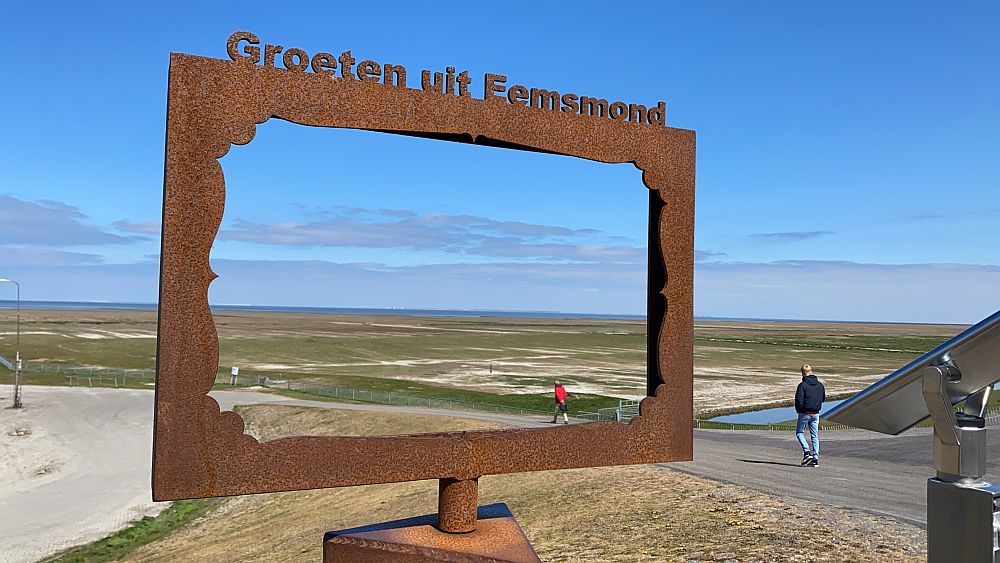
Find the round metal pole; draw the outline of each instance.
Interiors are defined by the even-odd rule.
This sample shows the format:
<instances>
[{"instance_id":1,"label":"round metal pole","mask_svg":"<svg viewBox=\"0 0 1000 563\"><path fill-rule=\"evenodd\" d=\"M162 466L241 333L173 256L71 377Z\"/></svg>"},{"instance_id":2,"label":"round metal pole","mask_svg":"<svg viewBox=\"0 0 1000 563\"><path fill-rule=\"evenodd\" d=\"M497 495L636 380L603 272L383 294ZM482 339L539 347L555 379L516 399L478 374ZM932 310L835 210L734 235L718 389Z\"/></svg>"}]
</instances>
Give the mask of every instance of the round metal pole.
<instances>
[{"instance_id":1,"label":"round metal pole","mask_svg":"<svg viewBox=\"0 0 1000 563\"><path fill-rule=\"evenodd\" d=\"M21 395L21 377L20 340L20 286L18 282L11 280L16 286L16 342L15 373L14 408L22 408Z\"/></svg>"},{"instance_id":2,"label":"round metal pole","mask_svg":"<svg viewBox=\"0 0 1000 563\"><path fill-rule=\"evenodd\" d=\"M20 332L19 328L20 314L20 286L18 282L11 280L10 281L16 285L16 354L19 359L19 348Z\"/></svg>"},{"instance_id":3,"label":"round metal pole","mask_svg":"<svg viewBox=\"0 0 1000 563\"><path fill-rule=\"evenodd\" d=\"M465 480L449 478L439 479L439 487L438 528L442 531L450 533L466 533L474 531L476 526L478 503L478 478Z\"/></svg>"},{"instance_id":4,"label":"round metal pole","mask_svg":"<svg viewBox=\"0 0 1000 563\"><path fill-rule=\"evenodd\" d=\"M14 371L14 401L13 408L21 408L20 391L20 385L21 381L20 372L21 365L20 356L20 284L16 281L5 278L0 278L0 282L8 282L13 283L16 287L16 337Z\"/></svg>"}]
</instances>

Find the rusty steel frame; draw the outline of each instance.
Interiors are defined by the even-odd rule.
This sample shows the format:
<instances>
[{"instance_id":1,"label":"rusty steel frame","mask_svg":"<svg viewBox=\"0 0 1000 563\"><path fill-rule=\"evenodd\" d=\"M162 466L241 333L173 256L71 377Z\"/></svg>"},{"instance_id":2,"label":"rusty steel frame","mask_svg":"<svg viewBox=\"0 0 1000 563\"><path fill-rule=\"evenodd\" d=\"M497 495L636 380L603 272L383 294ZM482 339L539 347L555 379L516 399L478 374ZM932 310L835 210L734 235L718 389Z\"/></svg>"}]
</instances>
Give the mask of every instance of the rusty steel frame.
<instances>
[{"instance_id":1,"label":"rusty steel frame","mask_svg":"<svg viewBox=\"0 0 1000 563\"><path fill-rule=\"evenodd\" d=\"M156 501L432 479L441 479L443 489L454 487L456 499L475 494L474 484L460 484L490 474L692 460L693 255L695 136L693 131L526 108L488 100L429 93L398 86L349 80L175 53L170 62L164 183L152 486ZM640 415L627 424L604 422L539 429L494 430L379 437L289 437L262 443L245 433L243 420L234 412L223 412L209 395L218 369L218 338L208 302L208 289L215 276L208 259L223 215L226 188L219 160L233 145L251 142L257 125L274 118L310 126L357 129L558 154L608 163L634 163L649 191L647 396L641 403ZM468 524L461 513L450 516L458 529Z\"/></svg>"}]
</instances>

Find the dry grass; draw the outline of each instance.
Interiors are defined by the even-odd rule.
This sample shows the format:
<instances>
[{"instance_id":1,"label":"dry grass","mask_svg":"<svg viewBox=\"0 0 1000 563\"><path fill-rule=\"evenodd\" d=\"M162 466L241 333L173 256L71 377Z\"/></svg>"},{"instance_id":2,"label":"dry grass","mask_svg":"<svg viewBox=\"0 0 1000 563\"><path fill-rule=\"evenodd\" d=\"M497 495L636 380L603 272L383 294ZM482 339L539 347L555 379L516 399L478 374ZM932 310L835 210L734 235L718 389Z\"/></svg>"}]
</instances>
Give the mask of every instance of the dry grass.
<instances>
[{"instance_id":1,"label":"dry grass","mask_svg":"<svg viewBox=\"0 0 1000 563\"><path fill-rule=\"evenodd\" d=\"M632 466L482 477L480 503L507 502L544 561L923 561L923 530L866 514L817 506L811 503L783 499L650 466ZM429 513L436 509L436 482L426 481L242 497L229 501L215 513L172 536L142 548L130 556L128 561L319 561L324 532ZM259 437L269 440L283 435L337 432L341 434L376 434L388 426L395 432L466 429L473 422L448 418L371 415L294 407L256 406L245 408L243 414Z\"/></svg>"}]
</instances>

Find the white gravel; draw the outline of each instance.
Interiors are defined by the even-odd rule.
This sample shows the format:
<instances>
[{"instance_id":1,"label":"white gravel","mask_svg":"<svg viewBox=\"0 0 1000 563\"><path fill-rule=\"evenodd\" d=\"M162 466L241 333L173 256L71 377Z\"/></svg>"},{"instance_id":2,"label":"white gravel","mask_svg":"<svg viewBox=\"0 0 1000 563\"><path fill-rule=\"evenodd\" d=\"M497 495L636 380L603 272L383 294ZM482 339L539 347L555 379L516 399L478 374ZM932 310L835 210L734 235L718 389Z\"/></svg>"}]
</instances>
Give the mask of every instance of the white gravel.
<instances>
[{"instance_id":1,"label":"white gravel","mask_svg":"<svg viewBox=\"0 0 1000 563\"><path fill-rule=\"evenodd\" d=\"M0 562L34 561L72 546L99 539L143 516L156 514L169 503L152 503L150 483L153 393L148 391L112 390L28 386L23 389L23 409L6 408L11 402L12 388L4 386L0 393L0 462Z\"/></svg>"}]
</instances>

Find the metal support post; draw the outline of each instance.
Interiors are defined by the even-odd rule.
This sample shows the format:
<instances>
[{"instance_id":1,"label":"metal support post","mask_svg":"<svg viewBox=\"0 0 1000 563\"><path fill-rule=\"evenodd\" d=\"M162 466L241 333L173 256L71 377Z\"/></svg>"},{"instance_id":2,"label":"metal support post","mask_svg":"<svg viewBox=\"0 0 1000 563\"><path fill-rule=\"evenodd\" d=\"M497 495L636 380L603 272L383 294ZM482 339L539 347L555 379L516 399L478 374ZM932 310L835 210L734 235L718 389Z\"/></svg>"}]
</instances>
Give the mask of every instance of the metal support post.
<instances>
[{"instance_id":1,"label":"metal support post","mask_svg":"<svg viewBox=\"0 0 1000 563\"><path fill-rule=\"evenodd\" d=\"M983 415L992 385L970 395L962 412L955 412L949 398L948 385L961 381L962 374L959 369L949 363L928 367L923 370L922 393L934 426L934 463L938 476L927 481L927 511L928 563L941 563L960 561L971 563L1000 563L1000 511L1000 487L981 480L986 471L986 433Z\"/></svg>"},{"instance_id":2,"label":"metal support post","mask_svg":"<svg viewBox=\"0 0 1000 563\"><path fill-rule=\"evenodd\" d=\"M466 533L474 531L476 527L478 503L478 478L470 479L462 479L444 478L439 480L438 528L442 531L450 533Z\"/></svg>"},{"instance_id":3,"label":"metal support post","mask_svg":"<svg viewBox=\"0 0 1000 563\"><path fill-rule=\"evenodd\" d=\"M16 354L15 365L14 388L14 397L13 408L22 408L22 401L21 397L22 381L21 371L22 367L22 362L18 351Z\"/></svg>"},{"instance_id":4,"label":"metal support post","mask_svg":"<svg viewBox=\"0 0 1000 563\"><path fill-rule=\"evenodd\" d=\"M22 408L21 397L21 370L20 347L20 286L19 282L5 278L0 278L0 282L7 282L16 285L16 341L14 388L14 401L13 408Z\"/></svg>"}]
</instances>

